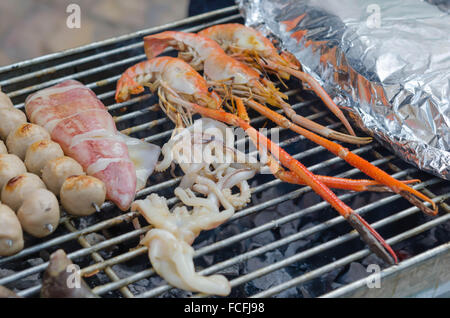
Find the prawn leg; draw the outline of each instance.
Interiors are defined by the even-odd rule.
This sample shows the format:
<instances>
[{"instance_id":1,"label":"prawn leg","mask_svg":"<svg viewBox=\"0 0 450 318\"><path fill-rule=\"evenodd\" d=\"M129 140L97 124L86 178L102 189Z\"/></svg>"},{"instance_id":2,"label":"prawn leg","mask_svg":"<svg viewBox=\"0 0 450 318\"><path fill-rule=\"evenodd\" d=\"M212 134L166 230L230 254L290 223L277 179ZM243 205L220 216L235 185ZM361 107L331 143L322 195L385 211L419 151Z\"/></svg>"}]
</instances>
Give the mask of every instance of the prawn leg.
<instances>
[{"instance_id":1,"label":"prawn leg","mask_svg":"<svg viewBox=\"0 0 450 318\"><path fill-rule=\"evenodd\" d=\"M168 94L168 99L172 102L181 105L190 109L192 113L197 113L203 116L211 118L244 129L254 144L262 151L260 145L267 145L266 149L270 149L274 157L281 162L284 166L295 174L324 199L344 217L361 236L371 249L375 253L389 264L398 263L398 258L392 249L373 228L335 195L332 191L316 178L316 176L312 173L302 164L291 156L280 147L261 134L248 123L237 116L220 110L202 107L193 103L187 102L173 95Z\"/></svg>"},{"instance_id":2,"label":"prawn leg","mask_svg":"<svg viewBox=\"0 0 450 318\"><path fill-rule=\"evenodd\" d=\"M436 215L438 211L436 204L429 198L423 194L394 178L379 168L373 165L361 157L353 153L348 149L334 142L322 137L291 122L285 117L250 99L247 103L254 109L266 116L279 125L283 127L291 130L303 136L313 142L325 148L351 165L380 183L387 186L394 192L402 196L413 204L421 209L425 213L431 215ZM424 203L418 199L421 199L431 204L432 209L429 208L423 204Z\"/></svg>"}]
</instances>

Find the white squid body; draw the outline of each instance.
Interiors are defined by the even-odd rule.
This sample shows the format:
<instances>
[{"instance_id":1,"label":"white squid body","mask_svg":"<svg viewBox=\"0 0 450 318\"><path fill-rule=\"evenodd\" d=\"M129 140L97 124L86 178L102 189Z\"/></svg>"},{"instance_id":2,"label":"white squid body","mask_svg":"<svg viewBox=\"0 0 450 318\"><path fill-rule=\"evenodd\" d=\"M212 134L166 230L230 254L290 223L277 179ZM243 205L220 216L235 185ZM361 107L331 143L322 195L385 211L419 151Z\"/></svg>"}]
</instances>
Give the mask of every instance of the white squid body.
<instances>
[{"instance_id":1,"label":"white squid body","mask_svg":"<svg viewBox=\"0 0 450 318\"><path fill-rule=\"evenodd\" d=\"M163 160L156 165L156 171L162 171L166 169L174 162L179 164L185 174L180 184L173 192L185 206L177 207L170 211L165 198L159 196L155 193L149 195L146 199L135 201L132 205L132 211L139 211L149 224L154 226L141 243L148 246L150 260L157 273L174 286L187 290L219 295L227 295L230 291L230 286L225 277L218 275L204 277L195 273L192 259L194 251L190 246L201 231L215 228L233 216L235 210L243 207L248 203L251 197L251 192L247 180L253 177L260 167L255 158L252 165L248 163L249 157L234 148L234 137L231 145L225 145L223 138L217 136L224 136L226 125L210 119L202 119L195 122L192 126L177 133L162 147ZM204 148L207 148L206 158L195 158L200 152L205 156ZM238 187L239 193L232 194L232 187ZM231 155L231 160L223 161L225 154ZM212 132L214 128L219 131L219 135ZM204 196L199 198L194 191ZM190 150L186 153L182 150ZM196 130L200 127L201 131Z\"/></svg>"},{"instance_id":2,"label":"white squid body","mask_svg":"<svg viewBox=\"0 0 450 318\"><path fill-rule=\"evenodd\" d=\"M136 175L136 191L140 190L144 188L150 175L152 174L156 166L161 150L159 146L143 141L139 139L130 137L124 134L118 133L117 135L127 146L129 154L130 159L133 163L135 167Z\"/></svg>"}]
</instances>

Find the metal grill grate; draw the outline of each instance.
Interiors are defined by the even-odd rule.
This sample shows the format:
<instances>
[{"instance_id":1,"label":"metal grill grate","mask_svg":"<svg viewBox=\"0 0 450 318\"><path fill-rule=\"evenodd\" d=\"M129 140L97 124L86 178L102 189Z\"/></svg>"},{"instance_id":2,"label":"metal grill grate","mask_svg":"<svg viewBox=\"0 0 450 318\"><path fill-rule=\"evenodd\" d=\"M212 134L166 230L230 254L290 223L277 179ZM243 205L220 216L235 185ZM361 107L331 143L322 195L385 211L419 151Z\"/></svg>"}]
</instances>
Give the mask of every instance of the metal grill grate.
<instances>
[{"instance_id":1,"label":"metal grill grate","mask_svg":"<svg viewBox=\"0 0 450 318\"><path fill-rule=\"evenodd\" d=\"M196 264L202 274L225 273L233 286L232 296L266 297L271 296L320 296L335 289L335 293L350 286L332 286L308 289L326 274L343 268L352 262L358 261L371 254L341 217L307 187L286 185L268 175L256 177L252 182L253 199L251 204L237 213L225 224L216 229L201 234L194 244ZM73 218L65 214L57 231L43 241L27 237L25 248L18 254L0 259L0 268L12 270L0 278L0 284L16 288L20 296L36 296L40 289L40 278L48 263L35 261L36 257L46 259L50 253L59 248L64 248L71 259L81 267L81 272L96 294L107 297L125 297L186 296L190 294L174 290L158 277L152 269L146 255L146 247L136 247L140 237L150 226L137 230L128 222L138 214L132 212L121 213L108 202L102 206L102 212L85 218ZM194 32L215 24L230 22L243 22L235 6L228 8L112 39L0 68L0 84L12 99L17 108L23 108L23 102L28 94L70 78L80 80L94 91L113 115L119 129L134 136L161 145L168 140L173 126L155 104L155 97L145 94L118 105L113 100L115 84L121 73L128 67L144 59L142 36L171 29ZM440 204L440 215L434 218L427 217L400 197L389 193L352 193L337 191L338 196L362 214L396 248L419 239L427 232L449 223L449 206L450 188L448 182L420 172L397 159L375 143L351 150L398 178L419 178L423 181L415 186ZM279 129L281 146L316 173L355 178L364 176L320 147L289 131ZM298 89L287 92L297 112L336 129L342 128L316 99ZM155 191L170 198L171 205L177 202L172 193L180 179L166 174L154 174L150 179L148 187L138 193L139 199ZM252 124L259 127L268 121L262 117L253 117ZM450 250L447 237L433 247ZM296 249L294 244L312 237L317 238ZM427 251L418 250L417 255L408 261L414 265L415 259ZM103 235L101 240L93 241L97 234Z\"/></svg>"}]
</instances>

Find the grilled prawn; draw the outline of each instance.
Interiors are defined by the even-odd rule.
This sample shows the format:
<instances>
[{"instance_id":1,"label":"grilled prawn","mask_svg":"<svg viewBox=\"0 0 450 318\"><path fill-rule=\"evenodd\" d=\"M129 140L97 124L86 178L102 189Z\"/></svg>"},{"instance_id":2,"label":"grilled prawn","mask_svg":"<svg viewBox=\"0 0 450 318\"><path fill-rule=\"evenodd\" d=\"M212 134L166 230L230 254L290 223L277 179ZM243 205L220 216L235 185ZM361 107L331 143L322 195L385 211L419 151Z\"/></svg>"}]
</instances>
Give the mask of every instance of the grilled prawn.
<instances>
[{"instance_id":1,"label":"grilled prawn","mask_svg":"<svg viewBox=\"0 0 450 318\"><path fill-rule=\"evenodd\" d=\"M166 47L173 47L179 51L179 57L186 61L197 71L203 70L210 86L224 98L228 99L235 96L244 98L245 104L271 119L271 110L261 104L267 103L275 107L279 107L300 125L325 137L355 144L364 144L370 142L371 138L362 138L341 133L328 128L297 114L285 100L287 96L279 91L272 82L259 71L227 55L214 40L191 33L169 31L144 37L144 48L149 59L161 54ZM248 119L244 105L237 105L238 114L244 119Z\"/></svg>"},{"instance_id":2,"label":"grilled prawn","mask_svg":"<svg viewBox=\"0 0 450 318\"><path fill-rule=\"evenodd\" d=\"M352 127L343 113L317 81L310 75L299 70L299 66L291 60L294 57L287 58L286 53L279 54L272 42L255 29L235 23L212 26L199 32L198 34L216 41L226 53L250 66L263 72L274 73L284 79L288 79L293 76L308 84L311 88L322 100L325 104L342 122L350 134L355 135ZM295 122L300 125L292 111L285 113Z\"/></svg>"},{"instance_id":3,"label":"grilled prawn","mask_svg":"<svg viewBox=\"0 0 450 318\"><path fill-rule=\"evenodd\" d=\"M280 147L261 134L246 121L235 115L221 110L221 101L215 92L210 90L206 82L190 65L179 59L168 57L160 57L136 64L124 72L117 85L116 96L116 101L123 101L129 98L130 94L143 91L144 86L148 86L153 92L157 92L162 109L169 114L170 118L189 116L182 120L186 123L191 122L191 116L195 113L244 129L252 141L261 152L269 152L269 166L274 174L280 179L291 178L299 182L304 182L329 203L359 232L375 253L388 262L397 262L396 255L389 246L363 219L344 203L325 185L303 165L292 157ZM286 171L276 164L278 159L287 170ZM404 186L402 182L397 182Z\"/></svg>"},{"instance_id":4,"label":"grilled prawn","mask_svg":"<svg viewBox=\"0 0 450 318\"><path fill-rule=\"evenodd\" d=\"M227 90L227 86L222 84L231 81L232 89L232 99L236 101L237 109L245 112L242 99L235 97L239 92L250 91L255 98L266 98L269 104L274 100L281 100L278 90L268 89L270 82L266 78L256 78L257 71L227 55L215 41L195 34L171 31L148 36L144 38L144 46L147 56L150 58L163 52L166 47L172 47L180 51L178 56L198 69L202 69L209 82L213 84L217 92ZM289 129L320 145L378 182L388 187L394 192L400 194L427 214L436 215L438 211L435 203L428 197L391 176L341 145L320 136L288 120L287 118L251 99L247 99L246 104L282 127ZM287 172L280 173L278 168L274 163L272 172L281 179L287 182L292 182L296 177ZM240 119L246 119L246 113L240 112ZM286 107L291 106L286 103L280 106L287 112ZM429 203L432 208L427 207L421 200ZM309 125L302 125L314 131L313 127L307 127ZM295 183L301 183L301 179L297 179ZM322 130L321 135L326 135Z\"/></svg>"}]
</instances>

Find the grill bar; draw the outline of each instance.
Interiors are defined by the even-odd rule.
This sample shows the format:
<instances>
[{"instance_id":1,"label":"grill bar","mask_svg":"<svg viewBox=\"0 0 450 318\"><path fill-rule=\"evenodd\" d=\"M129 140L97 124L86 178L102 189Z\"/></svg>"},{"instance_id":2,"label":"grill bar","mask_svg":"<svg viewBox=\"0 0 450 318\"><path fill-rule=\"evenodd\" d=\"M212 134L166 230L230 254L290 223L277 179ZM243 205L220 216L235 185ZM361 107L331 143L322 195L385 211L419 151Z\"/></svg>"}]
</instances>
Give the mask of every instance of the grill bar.
<instances>
[{"instance_id":1,"label":"grill bar","mask_svg":"<svg viewBox=\"0 0 450 318\"><path fill-rule=\"evenodd\" d=\"M121 111L114 118L122 132L137 135L144 140L162 145L170 137L172 130L169 120L159 111L150 94L144 94L122 103L112 103L115 83L125 68L145 58L141 38L146 35L170 29L177 29L194 32L211 25L239 20L237 6L220 10L112 39L0 68L0 83L14 101L17 108L23 108L23 99L30 93L69 78L79 79L93 90L111 112ZM173 288L168 285L151 286L143 292L137 292L131 288L141 280L156 276L145 255L147 251L146 247L124 250L113 256L105 256L102 252L111 247L129 246L150 228L121 230L110 238L94 245L87 242L86 235L126 226L138 213L130 212L114 216L115 208L109 201L101 207L102 212L99 220L85 227L76 226L77 219L70 216L63 216L60 223L65 232L32 246L28 246L18 254L0 259L0 267L22 262L42 252L71 244L67 254L72 260L83 259L88 264L81 268L82 275L90 276L99 271L104 272L110 281L91 286L96 294L103 296L144 297L165 297ZM450 197L450 190L446 181L426 175L409 166L398 167L394 156L385 153L377 143L350 149L373 163L398 178L422 177L424 181L413 186L431 197L438 203L443 211L450 212L446 202ZM207 255L218 255L236 243L254 240L256 236L329 209L329 203L321 201L297 210L254 227L196 248L195 260ZM278 128L280 146L295 148L302 144L306 145L294 151L294 158L306 162L309 169L316 173L329 173L343 177L356 177L360 172L343 163L342 159L329 156L325 149L316 145L309 145L303 136L294 135L286 129ZM345 224L343 218L335 214L325 221L293 234L282 237L260 247L244 251L206 267L199 272L206 275L219 272L231 267L243 265L250 259L262 257L268 252L282 248L294 242L312 235L341 227ZM358 238L357 234L353 231L344 233L325 242L231 279L232 287L243 286L295 263L306 262L313 256L326 253ZM394 208L403 200L399 195L390 194L354 210L374 219L373 227L383 229L420 213L416 207ZM247 295L254 297L276 296L280 292L312 280L336 268L361 259L371 253L364 246L348 251L348 255L299 275L265 290ZM289 200L301 200L312 191L308 186L300 187L259 203L253 203L238 212L216 232L221 231ZM342 128L324 107L319 107L316 99L293 104L295 110L311 119L326 122L331 129ZM413 238L448 221L448 213L412 227L390 238L387 242L394 244ZM0 285L11 284L43 271L49 263L45 262L36 266L32 266L5 277L0 277ZM179 183L181 177L164 179L140 191L136 197L141 198L153 192L168 193ZM257 177L251 191L255 196L284 185L280 180L274 179L263 181ZM119 275L116 266L124 266L139 259L147 264L145 269L135 271L125 277ZM27 297L37 295L41 286L38 280L35 285L19 291L19 295ZM361 194L351 192L338 195L341 200L352 201ZM379 218L376 213L382 206L394 210L387 216ZM252 125L262 125L268 120L259 115L251 120ZM292 99L297 99L300 89L292 89L286 92ZM237 146L249 143L248 137L236 141ZM167 201L173 204L178 203L178 198L172 197Z\"/></svg>"}]
</instances>

